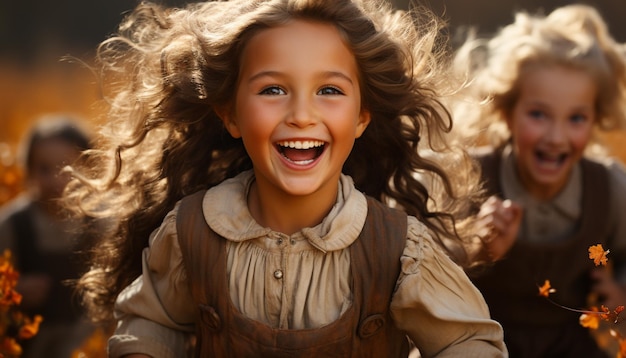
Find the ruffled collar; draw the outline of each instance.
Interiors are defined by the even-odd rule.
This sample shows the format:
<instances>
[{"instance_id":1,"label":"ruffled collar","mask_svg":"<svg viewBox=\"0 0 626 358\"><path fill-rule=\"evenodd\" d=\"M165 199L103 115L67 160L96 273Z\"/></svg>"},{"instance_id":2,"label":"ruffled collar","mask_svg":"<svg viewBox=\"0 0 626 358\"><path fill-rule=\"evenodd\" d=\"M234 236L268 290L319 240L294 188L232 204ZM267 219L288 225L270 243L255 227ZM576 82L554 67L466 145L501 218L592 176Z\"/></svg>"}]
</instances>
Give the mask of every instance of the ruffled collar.
<instances>
[{"instance_id":1,"label":"ruffled collar","mask_svg":"<svg viewBox=\"0 0 626 358\"><path fill-rule=\"evenodd\" d=\"M227 180L219 185L208 190L203 200L203 214L206 221L212 230L230 241L241 242L275 234L270 228L263 227L256 222L248 210L246 199L248 195L250 187L254 180L254 174L251 170L242 173L235 177ZM305 228L290 236L295 238L303 237L318 249L325 252L339 250L346 248L357 239L363 227L367 214L367 202L365 196L355 188L353 181L349 176L342 174L340 178L337 200L330 212L321 223L311 228Z\"/></svg>"}]
</instances>

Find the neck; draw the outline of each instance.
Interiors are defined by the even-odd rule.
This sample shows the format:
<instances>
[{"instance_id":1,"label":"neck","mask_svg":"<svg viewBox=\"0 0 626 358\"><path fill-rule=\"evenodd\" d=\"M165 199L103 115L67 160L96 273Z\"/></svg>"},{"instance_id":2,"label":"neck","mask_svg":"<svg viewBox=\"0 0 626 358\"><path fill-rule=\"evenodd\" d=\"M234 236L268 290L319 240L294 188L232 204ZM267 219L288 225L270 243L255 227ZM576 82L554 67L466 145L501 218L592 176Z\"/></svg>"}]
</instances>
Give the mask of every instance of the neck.
<instances>
[{"instance_id":1,"label":"neck","mask_svg":"<svg viewBox=\"0 0 626 358\"><path fill-rule=\"evenodd\" d=\"M566 185L568 181L562 181L548 185L535 182L532 178L529 178L523 175L519 175L521 183L529 194L536 199L542 201L547 201L551 200L557 196L563 189ZM567 178L572 174L570 173Z\"/></svg>"},{"instance_id":2,"label":"neck","mask_svg":"<svg viewBox=\"0 0 626 358\"><path fill-rule=\"evenodd\" d=\"M334 190L330 189L325 192L317 192L304 196L293 196L263 185L259 188L259 184L256 180L252 185L248 197L248 206L251 214L256 221L262 226L271 228L272 230L289 235L293 234L307 227L313 227L319 224L327 216L337 199L338 186L334 186Z\"/></svg>"},{"instance_id":3,"label":"neck","mask_svg":"<svg viewBox=\"0 0 626 358\"><path fill-rule=\"evenodd\" d=\"M560 191L560 189L548 188L528 188L527 186L527 189L531 195L533 197L538 200L543 201L548 201L554 199Z\"/></svg>"}]
</instances>

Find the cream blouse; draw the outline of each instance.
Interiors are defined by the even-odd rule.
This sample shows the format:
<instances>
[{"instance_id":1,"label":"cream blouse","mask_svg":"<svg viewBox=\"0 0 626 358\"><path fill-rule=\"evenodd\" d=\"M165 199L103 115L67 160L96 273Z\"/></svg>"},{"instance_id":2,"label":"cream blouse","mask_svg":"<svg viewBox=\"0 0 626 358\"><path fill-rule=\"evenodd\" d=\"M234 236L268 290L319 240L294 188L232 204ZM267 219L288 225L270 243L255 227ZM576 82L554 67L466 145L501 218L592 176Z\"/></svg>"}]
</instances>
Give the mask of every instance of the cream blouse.
<instances>
[{"instance_id":1,"label":"cream blouse","mask_svg":"<svg viewBox=\"0 0 626 358\"><path fill-rule=\"evenodd\" d=\"M341 176L337 202L322 223L312 228L306 228L292 235L286 235L260 226L248 212L246 196L254 177L250 170L207 191L203 201L203 214L209 226L227 240L227 270L230 296L233 303L244 315L273 327L284 329L299 329L320 327L335 321L353 303L350 288L350 257L348 247L359 235L367 214L366 196L356 190L350 176ZM401 260L402 268L391 304L391 313L397 327L405 331L418 347L423 357L507 357L501 325L491 319L483 297L466 276L462 269L452 262L433 240L426 227L414 217L408 217L408 236ZM165 218L161 226L151 234L149 247L143 252L143 274L120 294L116 303L117 330L109 342L109 357L118 357L132 353L144 353L156 358L184 356L186 337L192 332L198 314L189 289L176 232L177 205Z\"/></svg>"},{"instance_id":2,"label":"cream blouse","mask_svg":"<svg viewBox=\"0 0 626 358\"><path fill-rule=\"evenodd\" d=\"M563 188L553 199L542 201L534 198L525 188L521 182L515 166L515 160L511 145L507 145L502 152L500 160L500 180L504 197L520 204L525 209L518 238L536 242L556 242L566 240L577 230L582 214L583 183L582 170L579 162L574 166L567 182ZM626 258L626 215L626 172L623 165L618 161L608 157L602 161L594 160L604 165L607 171L610 191L610 196L606 213L609 219L608 223L612 240L611 255Z\"/></svg>"}]
</instances>

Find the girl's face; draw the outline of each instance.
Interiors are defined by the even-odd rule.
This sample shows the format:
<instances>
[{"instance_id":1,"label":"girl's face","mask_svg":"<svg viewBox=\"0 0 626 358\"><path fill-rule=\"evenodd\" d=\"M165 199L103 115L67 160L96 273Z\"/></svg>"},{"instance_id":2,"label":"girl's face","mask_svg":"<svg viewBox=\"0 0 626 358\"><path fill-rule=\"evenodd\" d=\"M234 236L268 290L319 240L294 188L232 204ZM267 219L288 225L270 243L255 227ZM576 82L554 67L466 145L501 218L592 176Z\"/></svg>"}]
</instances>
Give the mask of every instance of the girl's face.
<instances>
[{"instance_id":1,"label":"girl's face","mask_svg":"<svg viewBox=\"0 0 626 358\"><path fill-rule=\"evenodd\" d=\"M32 188L38 195L38 200L46 202L60 198L63 191L70 179L69 173L61 173L61 169L65 166L73 163L79 156L80 152L76 147L62 139L51 138L41 140L35 144L32 149L32 161L30 164L28 181Z\"/></svg>"},{"instance_id":2,"label":"girl's face","mask_svg":"<svg viewBox=\"0 0 626 358\"><path fill-rule=\"evenodd\" d=\"M532 69L526 72L520 84L520 94L507 122L512 135L517 170L523 184L532 195L540 199L548 199L557 194L566 184L573 167L582 156L592 134L592 129L596 114L595 108L597 89L592 77L584 71L560 66L545 66Z\"/></svg>"},{"instance_id":3,"label":"girl's face","mask_svg":"<svg viewBox=\"0 0 626 358\"><path fill-rule=\"evenodd\" d=\"M308 195L322 191L336 196L338 180L344 163L352 149L354 142L365 130L370 120L369 113L361 109L361 98L357 65L353 55L343 42L336 28L327 24L297 20L282 26L261 31L250 39L243 52L240 64L240 74L233 110L221 112L221 116L232 137L241 138L252 161L259 190L269 190L277 194L297 196Z\"/></svg>"}]
</instances>

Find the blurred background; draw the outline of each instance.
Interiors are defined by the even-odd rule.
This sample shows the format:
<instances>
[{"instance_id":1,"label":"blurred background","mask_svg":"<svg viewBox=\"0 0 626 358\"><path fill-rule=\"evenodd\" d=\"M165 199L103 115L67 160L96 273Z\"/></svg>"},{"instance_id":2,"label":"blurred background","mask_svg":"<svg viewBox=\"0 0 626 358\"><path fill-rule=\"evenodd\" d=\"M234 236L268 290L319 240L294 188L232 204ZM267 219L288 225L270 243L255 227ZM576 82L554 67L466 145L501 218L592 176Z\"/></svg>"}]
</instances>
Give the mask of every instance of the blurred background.
<instances>
[{"instance_id":1,"label":"blurred background","mask_svg":"<svg viewBox=\"0 0 626 358\"><path fill-rule=\"evenodd\" d=\"M97 45L115 32L117 26L128 11L136 6L139 0L0 0L0 205L10 200L22 191L22 174L16 163L16 155L18 144L31 125L42 116L53 113L67 113L84 119L86 126L95 129L101 120L101 111L96 104L99 94L95 79L86 67L79 64L60 60L67 55L83 60L88 66L93 58ZM575 1L555 0L420 0L425 5L433 9L435 13L447 20L449 33L453 37L468 27L476 27L479 34L489 35L513 20L514 13L520 10L548 13L555 8ZM598 0L594 1L578 1L596 7L604 17L612 34L618 41L626 43L626 0ZM626 163L626 146L619 144L626 139L626 133L607 134L606 140L614 154ZM104 351L103 346L107 336L95 335L84 345L101 354L93 354L89 357L101 357ZM165 5L180 6L187 2L183 0L154 0ZM409 0L389 0L398 8L408 8Z\"/></svg>"},{"instance_id":2,"label":"blurred background","mask_svg":"<svg viewBox=\"0 0 626 358\"><path fill-rule=\"evenodd\" d=\"M0 173L0 204L13 194L6 189L15 181L15 172L6 173L14 157L16 145L29 125L42 114L53 113L72 113L87 119L90 125L97 125L99 112L94 103L98 96L95 80L86 68L75 63L60 61L63 56L70 55L81 59L88 63L92 58L97 44L115 32L116 27L126 12L135 6L139 0L59 0L55 1L33 0L1 0L0 5L0 160L5 174ZM476 26L480 34L489 34L512 21L514 12L520 10L549 12L556 7L574 2L563 0L422 0L425 4L448 21L451 35L468 26ZM621 42L626 42L626 0L597 0L584 2L596 7L605 18L614 37ZM179 6L186 2L181 0L156 0L164 5ZM626 149L613 145L616 155L626 159ZM409 0L391 0L398 8L407 8ZM609 142L614 144L623 134L610 135Z\"/></svg>"}]
</instances>

